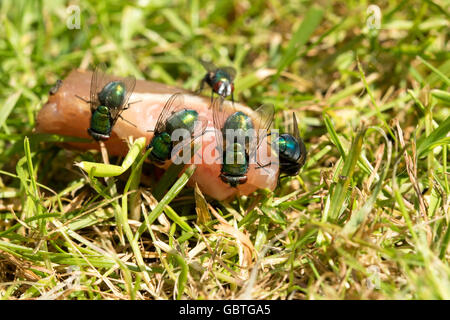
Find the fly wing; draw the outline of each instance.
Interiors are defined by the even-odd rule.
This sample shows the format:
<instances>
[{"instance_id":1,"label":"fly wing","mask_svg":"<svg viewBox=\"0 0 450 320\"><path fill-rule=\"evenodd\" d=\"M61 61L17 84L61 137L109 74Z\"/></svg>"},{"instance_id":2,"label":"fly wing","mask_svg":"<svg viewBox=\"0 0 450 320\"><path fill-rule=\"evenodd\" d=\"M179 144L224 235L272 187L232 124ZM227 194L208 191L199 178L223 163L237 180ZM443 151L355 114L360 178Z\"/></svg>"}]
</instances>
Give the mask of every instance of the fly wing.
<instances>
[{"instance_id":1,"label":"fly wing","mask_svg":"<svg viewBox=\"0 0 450 320\"><path fill-rule=\"evenodd\" d=\"M114 125L120 115L123 111L128 105L128 101L130 97L134 90L136 84L136 80L134 76L130 76L121 81L124 83L125 87L125 95L121 105L117 108L114 108L110 109L111 116L113 120L112 123ZM110 76L107 83L111 81L116 81L119 79L115 79L111 77Z\"/></svg>"},{"instance_id":2,"label":"fly wing","mask_svg":"<svg viewBox=\"0 0 450 320\"><path fill-rule=\"evenodd\" d=\"M200 62L203 66L208 72L214 72L218 69L217 68L213 63L201 60L200 61Z\"/></svg>"},{"instance_id":3,"label":"fly wing","mask_svg":"<svg viewBox=\"0 0 450 320\"><path fill-rule=\"evenodd\" d=\"M128 103L130 97L134 90L136 84L136 80L134 76L130 76L126 78L125 78L124 82L126 90L126 95L123 102L123 106L126 107Z\"/></svg>"},{"instance_id":4,"label":"fly wing","mask_svg":"<svg viewBox=\"0 0 450 320\"><path fill-rule=\"evenodd\" d=\"M264 139L268 135L268 130L272 124L274 113L274 104L262 104L259 108L255 110L256 116L253 120L254 127L255 131L255 135L250 144L249 156L253 157Z\"/></svg>"},{"instance_id":5,"label":"fly wing","mask_svg":"<svg viewBox=\"0 0 450 320\"><path fill-rule=\"evenodd\" d=\"M226 120L226 114L224 110L223 101L224 103L224 98L220 96L216 98L215 98L213 102L212 108L213 112L213 121L215 132L216 140L216 144L221 156L222 156L223 146L223 136L222 129Z\"/></svg>"},{"instance_id":6,"label":"fly wing","mask_svg":"<svg viewBox=\"0 0 450 320\"><path fill-rule=\"evenodd\" d=\"M300 137L299 140L298 140L301 152L301 155L298 161L297 161L300 166L303 166L305 164L307 155L307 151L304 143L302 139Z\"/></svg>"},{"instance_id":7,"label":"fly wing","mask_svg":"<svg viewBox=\"0 0 450 320\"><path fill-rule=\"evenodd\" d=\"M297 138L297 140L299 144L301 154L299 160L297 161L300 166L303 166L306 160L307 151L304 143L300 136L298 126L298 124L295 113L293 113L293 127L294 125L293 131L293 135L296 140Z\"/></svg>"},{"instance_id":8,"label":"fly wing","mask_svg":"<svg viewBox=\"0 0 450 320\"><path fill-rule=\"evenodd\" d=\"M208 125L208 118L204 116L199 116L198 118L198 122L194 130L193 138L196 139L204 134Z\"/></svg>"},{"instance_id":9,"label":"fly wing","mask_svg":"<svg viewBox=\"0 0 450 320\"><path fill-rule=\"evenodd\" d=\"M154 129L153 131L156 132L163 132L165 131L166 121L171 114L180 109L184 108L185 104L184 103L184 98L182 93L174 93L168 100L164 106L162 111L159 116Z\"/></svg>"},{"instance_id":10,"label":"fly wing","mask_svg":"<svg viewBox=\"0 0 450 320\"><path fill-rule=\"evenodd\" d=\"M237 72L236 72L235 68L234 68L230 66L226 67L218 68L222 70L230 76L231 81L234 81Z\"/></svg>"},{"instance_id":11,"label":"fly wing","mask_svg":"<svg viewBox=\"0 0 450 320\"><path fill-rule=\"evenodd\" d=\"M102 63L95 67L95 69L92 75L90 89L90 100L91 112L95 111L99 105L98 93L102 90L104 86L103 81L104 83L105 73L105 65Z\"/></svg>"},{"instance_id":12,"label":"fly wing","mask_svg":"<svg viewBox=\"0 0 450 320\"><path fill-rule=\"evenodd\" d=\"M187 145L190 145L191 153L191 159L201 146L196 144L196 140L202 136L206 130L208 123L208 118L203 116L198 116L197 122L191 137L186 138L179 142L174 145L172 152L172 161L174 161L173 154L177 157L182 157L182 151L184 151Z\"/></svg>"},{"instance_id":13,"label":"fly wing","mask_svg":"<svg viewBox=\"0 0 450 320\"><path fill-rule=\"evenodd\" d=\"M269 129L273 121L274 111L274 104L262 104L259 108L255 110L257 116L254 122L254 127L257 131L257 135L256 146L258 147L266 136Z\"/></svg>"},{"instance_id":14,"label":"fly wing","mask_svg":"<svg viewBox=\"0 0 450 320\"><path fill-rule=\"evenodd\" d=\"M299 133L298 124L296 117L295 112L293 112L293 137L297 139L301 138L300 137Z\"/></svg>"}]
</instances>

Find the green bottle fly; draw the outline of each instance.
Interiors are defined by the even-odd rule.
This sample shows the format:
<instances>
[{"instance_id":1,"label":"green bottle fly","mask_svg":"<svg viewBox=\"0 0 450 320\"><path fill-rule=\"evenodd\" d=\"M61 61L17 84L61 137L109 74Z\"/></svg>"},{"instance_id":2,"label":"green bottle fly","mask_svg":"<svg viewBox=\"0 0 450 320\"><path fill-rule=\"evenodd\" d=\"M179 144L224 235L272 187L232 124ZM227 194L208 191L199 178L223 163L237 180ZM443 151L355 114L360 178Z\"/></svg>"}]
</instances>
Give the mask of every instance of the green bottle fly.
<instances>
[{"instance_id":1,"label":"green bottle fly","mask_svg":"<svg viewBox=\"0 0 450 320\"><path fill-rule=\"evenodd\" d=\"M234 187L247 182L247 175L249 168L250 161L255 155L261 140L258 135L249 135L250 129L259 129L264 132L270 127L273 118L274 108L273 104L266 104L259 107L254 113L258 116L254 121L247 115L240 111L236 111L228 117L223 104L224 98L220 97L214 101L213 108L213 118L216 135L216 143L222 158L222 163L220 177L222 181ZM240 134L244 136L237 139ZM227 136L232 133L234 136Z\"/></svg>"},{"instance_id":2,"label":"green bottle fly","mask_svg":"<svg viewBox=\"0 0 450 320\"><path fill-rule=\"evenodd\" d=\"M205 83L209 85L212 89L211 96L211 104L213 100L213 94L215 93L224 98L230 96L234 105L234 80L236 76L236 70L232 67L217 67L213 64L205 61L200 61L204 67L208 71L205 75L200 84L199 93L203 90Z\"/></svg>"},{"instance_id":3,"label":"green bottle fly","mask_svg":"<svg viewBox=\"0 0 450 320\"><path fill-rule=\"evenodd\" d=\"M121 115L121 113L129 107L128 100L134 89L136 81L134 77L128 77L122 80L115 79L111 76L105 74L103 65L99 65L95 70L92 75L90 91L90 100L88 101L78 96L82 100L90 103L91 114L90 125L88 132L96 141L109 139L112 130L116 122Z\"/></svg>"},{"instance_id":4,"label":"green bottle fly","mask_svg":"<svg viewBox=\"0 0 450 320\"><path fill-rule=\"evenodd\" d=\"M272 142L272 147L278 148L278 152L280 171L280 175L293 176L297 175L304 164L306 160L307 152L305 145L299 134L298 125L295 113L293 113L293 134L282 134L276 139Z\"/></svg>"},{"instance_id":5,"label":"green bottle fly","mask_svg":"<svg viewBox=\"0 0 450 320\"><path fill-rule=\"evenodd\" d=\"M185 108L183 96L179 93L176 94L172 95L166 103L158 119L154 131L153 129L154 135L146 149L152 148L149 157L152 161L161 164L171 158L173 148L179 143L176 141L172 141L172 135L176 129L180 129L184 130L186 135L188 135L187 140L192 140L197 125L201 125L200 132L202 135L207 125L207 119L201 118L197 111Z\"/></svg>"}]
</instances>

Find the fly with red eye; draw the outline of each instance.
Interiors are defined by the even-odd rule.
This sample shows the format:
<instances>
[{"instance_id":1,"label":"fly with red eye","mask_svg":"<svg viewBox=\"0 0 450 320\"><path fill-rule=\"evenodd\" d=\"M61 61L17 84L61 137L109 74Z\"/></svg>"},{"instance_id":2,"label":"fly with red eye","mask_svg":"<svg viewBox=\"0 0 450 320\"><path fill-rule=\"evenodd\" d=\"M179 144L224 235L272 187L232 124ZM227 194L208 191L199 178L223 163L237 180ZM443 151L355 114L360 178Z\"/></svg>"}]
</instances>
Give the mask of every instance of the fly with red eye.
<instances>
[{"instance_id":1,"label":"fly with red eye","mask_svg":"<svg viewBox=\"0 0 450 320\"><path fill-rule=\"evenodd\" d=\"M214 92L225 99L229 95L234 105L234 81L236 74L236 70L232 67L217 67L213 64L205 61L200 61L204 67L207 71L207 72L201 82L198 92L201 92L204 88L205 83L209 85L212 89L211 96L211 105L213 102L213 98Z\"/></svg>"}]
</instances>

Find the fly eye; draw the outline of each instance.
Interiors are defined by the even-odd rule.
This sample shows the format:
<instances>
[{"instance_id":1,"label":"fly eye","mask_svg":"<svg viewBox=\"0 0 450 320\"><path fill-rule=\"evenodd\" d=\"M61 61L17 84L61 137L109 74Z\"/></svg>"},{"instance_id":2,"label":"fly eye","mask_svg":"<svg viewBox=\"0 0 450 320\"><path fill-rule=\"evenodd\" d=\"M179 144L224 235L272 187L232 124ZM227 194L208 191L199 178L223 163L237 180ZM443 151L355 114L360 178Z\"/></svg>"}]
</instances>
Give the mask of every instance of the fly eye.
<instances>
[{"instance_id":1,"label":"fly eye","mask_svg":"<svg viewBox=\"0 0 450 320\"><path fill-rule=\"evenodd\" d=\"M223 95L225 84L222 82L219 87L218 93L221 95Z\"/></svg>"}]
</instances>

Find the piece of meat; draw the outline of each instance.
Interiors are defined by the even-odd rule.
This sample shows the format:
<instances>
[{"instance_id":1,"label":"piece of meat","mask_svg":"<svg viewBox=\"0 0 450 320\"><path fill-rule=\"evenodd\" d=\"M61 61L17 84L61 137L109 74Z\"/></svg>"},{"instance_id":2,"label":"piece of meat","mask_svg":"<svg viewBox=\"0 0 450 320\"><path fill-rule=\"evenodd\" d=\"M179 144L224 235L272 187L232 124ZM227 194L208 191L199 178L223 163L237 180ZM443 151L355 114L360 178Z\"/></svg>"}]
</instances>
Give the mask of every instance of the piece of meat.
<instances>
[{"instance_id":1,"label":"piece of meat","mask_svg":"<svg viewBox=\"0 0 450 320\"><path fill-rule=\"evenodd\" d=\"M219 158L219 153L216 149L216 141L213 129L212 111L210 107L210 97L204 97L193 94L186 90L150 81L137 80L135 89L129 100L130 108L122 113L122 117L133 123L136 127L119 118L112 131L111 136L105 143L109 155L126 155L128 151L125 139L130 136L136 138L146 136L148 144L154 133L147 131L154 129L159 115L170 96L177 91L183 93L186 107L197 111L199 115L208 118L208 127L202 138L202 153L203 159L194 158L198 167L188 184L192 185L197 184L202 192L218 200L223 200L239 194L247 195L262 187L272 190L276 187L278 176L278 168L276 164L263 168L255 169L255 165L251 164L247 175L248 179L246 183L234 188L223 182L219 177L221 165L213 162ZM38 113L36 131L44 133L52 133L61 135L85 138L90 138L87 132L91 114L89 104L76 97L77 94L88 101L92 72L88 71L74 70L50 96L48 101ZM65 147L83 150L94 149L99 149L98 143L93 140L89 143L64 143ZM239 103L235 103L235 108L252 116L253 110ZM231 111L231 102L225 101L226 106Z\"/></svg>"}]
</instances>

